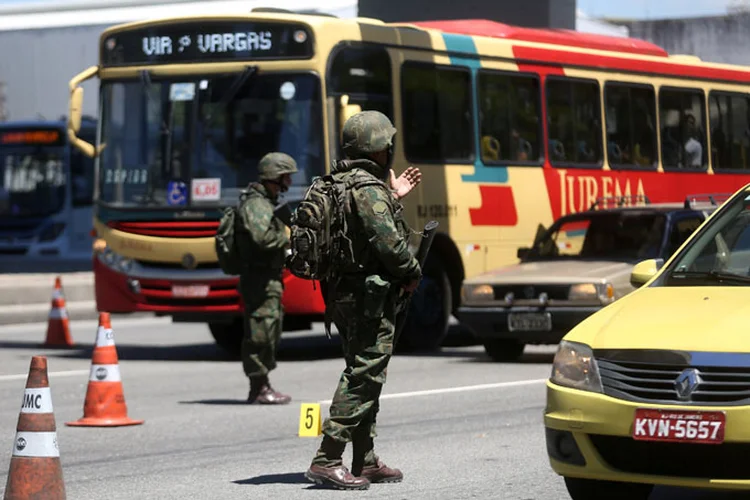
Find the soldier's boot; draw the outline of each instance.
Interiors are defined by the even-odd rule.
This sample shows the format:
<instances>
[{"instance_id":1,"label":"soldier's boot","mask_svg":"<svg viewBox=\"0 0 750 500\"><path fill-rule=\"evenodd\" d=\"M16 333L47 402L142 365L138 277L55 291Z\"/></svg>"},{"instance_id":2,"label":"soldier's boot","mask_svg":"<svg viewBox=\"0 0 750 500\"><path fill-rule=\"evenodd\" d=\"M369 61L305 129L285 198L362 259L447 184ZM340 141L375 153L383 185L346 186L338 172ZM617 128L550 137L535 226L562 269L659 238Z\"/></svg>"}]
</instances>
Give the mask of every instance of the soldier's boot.
<instances>
[{"instance_id":1,"label":"soldier's boot","mask_svg":"<svg viewBox=\"0 0 750 500\"><path fill-rule=\"evenodd\" d=\"M250 377L251 388L247 401L252 404L288 404L291 400L290 396L275 391L270 385L267 376L262 376L258 377Z\"/></svg>"},{"instance_id":2,"label":"soldier's boot","mask_svg":"<svg viewBox=\"0 0 750 500\"><path fill-rule=\"evenodd\" d=\"M364 490L369 488L370 483L368 479L360 477L356 477L344 466L341 458L344 452L345 444L337 441L327 436L324 436L320 447L309 468L304 475L308 480L317 484L328 486L342 490Z\"/></svg>"},{"instance_id":3,"label":"soldier's boot","mask_svg":"<svg viewBox=\"0 0 750 500\"><path fill-rule=\"evenodd\" d=\"M398 469L393 469L384 464L374 452L374 443L372 437L368 436L366 437L357 437L353 442L353 449L352 474L356 476L365 478L371 483L397 483L403 481L403 473Z\"/></svg>"}]
</instances>

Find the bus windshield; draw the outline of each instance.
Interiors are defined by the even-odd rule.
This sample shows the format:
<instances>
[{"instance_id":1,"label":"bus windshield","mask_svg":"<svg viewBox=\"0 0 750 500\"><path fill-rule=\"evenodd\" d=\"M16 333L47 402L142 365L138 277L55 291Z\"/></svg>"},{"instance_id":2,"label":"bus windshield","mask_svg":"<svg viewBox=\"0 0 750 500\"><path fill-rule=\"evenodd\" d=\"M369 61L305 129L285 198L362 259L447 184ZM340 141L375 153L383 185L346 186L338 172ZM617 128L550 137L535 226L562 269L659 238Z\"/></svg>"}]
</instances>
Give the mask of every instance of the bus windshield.
<instances>
[{"instance_id":1,"label":"bus windshield","mask_svg":"<svg viewBox=\"0 0 750 500\"><path fill-rule=\"evenodd\" d=\"M293 176L293 185L287 196L293 198L300 196L313 177L324 172L323 129L319 78L310 73L259 74L249 67L245 73L201 78L183 77L178 80L151 79L146 73L141 80L104 82L102 86L103 101L101 143L103 150L99 160L100 202L115 207L223 206L235 204L241 190L257 178L257 163L264 154L274 151L285 152L296 159L299 172Z\"/></svg>"},{"instance_id":2,"label":"bus windshield","mask_svg":"<svg viewBox=\"0 0 750 500\"><path fill-rule=\"evenodd\" d=\"M63 161L64 149L60 147L37 146L33 147L0 146L0 217L11 216L44 216L59 212L64 207L66 187L66 174Z\"/></svg>"}]
</instances>

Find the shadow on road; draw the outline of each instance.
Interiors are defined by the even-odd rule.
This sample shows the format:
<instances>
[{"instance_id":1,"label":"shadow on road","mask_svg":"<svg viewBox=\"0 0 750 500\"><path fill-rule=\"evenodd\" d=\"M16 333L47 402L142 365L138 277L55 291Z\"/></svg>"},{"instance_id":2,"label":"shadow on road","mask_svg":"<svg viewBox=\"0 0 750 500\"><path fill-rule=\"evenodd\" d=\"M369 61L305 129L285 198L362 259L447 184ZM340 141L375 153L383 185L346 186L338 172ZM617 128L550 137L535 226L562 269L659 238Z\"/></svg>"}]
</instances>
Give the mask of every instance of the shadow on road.
<instances>
[{"instance_id":1,"label":"shadow on road","mask_svg":"<svg viewBox=\"0 0 750 500\"><path fill-rule=\"evenodd\" d=\"M305 478L304 473L298 472L300 473L293 473L271 474L240 480L232 481L234 484L245 485L256 485L279 484L312 484Z\"/></svg>"},{"instance_id":2,"label":"shadow on road","mask_svg":"<svg viewBox=\"0 0 750 500\"><path fill-rule=\"evenodd\" d=\"M179 404L201 404L206 405L229 406L237 406L241 405L245 406L249 406L246 399L210 399L206 400L182 401L179 401Z\"/></svg>"}]
</instances>

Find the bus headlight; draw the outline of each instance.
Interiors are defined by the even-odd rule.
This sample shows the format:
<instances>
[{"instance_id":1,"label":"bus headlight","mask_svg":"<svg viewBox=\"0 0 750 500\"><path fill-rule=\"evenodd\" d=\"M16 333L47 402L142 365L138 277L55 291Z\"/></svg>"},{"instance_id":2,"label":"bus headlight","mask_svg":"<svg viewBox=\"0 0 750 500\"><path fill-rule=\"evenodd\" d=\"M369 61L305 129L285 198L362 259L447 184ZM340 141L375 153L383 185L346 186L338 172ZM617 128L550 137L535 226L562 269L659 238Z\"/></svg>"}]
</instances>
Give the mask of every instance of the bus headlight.
<instances>
[{"instance_id":1,"label":"bus headlight","mask_svg":"<svg viewBox=\"0 0 750 500\"><path fill-rule=\"evenodd\" d=\"M117 259L117 255L109 248L105 248L101 254L101 257L104 263L111 267L114 266Z\"/></svg>"},{"instance_id":2,"label":"bus headlight","mask_svg":"<svg viewBox=\"0 0 750 500\"><path fill-rule=\"evenodd\" d=\"M40 242L48 242L56 240L60 236L64 230L66 226L65 222L55 222L45 227L40 233L38 241Z\"/></svg>"},{"instance_id":3,"label":"bus headlight","mask_svg":"<svg viewBox=\"0 0 750 500\"><path fill-rule=\"evenodd\" d=\"M462 288L462 301L467 303L474 302L484 302L494 300L494 290L492 286L485 284L481 284L479 285L464 285Z\"/></svg>"},{"instance_id":4,"label":"bus headlight","mask_svg":"<svg viewBox=\"0 0 750 500\"><path fill-rule=\"evenodd\" d=\"M126 273L130 271L133 265L133 263L132 259L127 258L123 257L120 257L117 264L120 269L121 270Z\"/></svg>"},{"instance_id":5,"label":"bus headlight","mask_svg":"<svg viewBox=\"0 0 750 500\"><path fill-rule=\"evenodd\" d=\"M561 341L553 361L551 382L563 386L586 391L601 393L603 389L598 368L594 360L592 349L587 345L575 342Z\"/></svg>"}]
</instances>

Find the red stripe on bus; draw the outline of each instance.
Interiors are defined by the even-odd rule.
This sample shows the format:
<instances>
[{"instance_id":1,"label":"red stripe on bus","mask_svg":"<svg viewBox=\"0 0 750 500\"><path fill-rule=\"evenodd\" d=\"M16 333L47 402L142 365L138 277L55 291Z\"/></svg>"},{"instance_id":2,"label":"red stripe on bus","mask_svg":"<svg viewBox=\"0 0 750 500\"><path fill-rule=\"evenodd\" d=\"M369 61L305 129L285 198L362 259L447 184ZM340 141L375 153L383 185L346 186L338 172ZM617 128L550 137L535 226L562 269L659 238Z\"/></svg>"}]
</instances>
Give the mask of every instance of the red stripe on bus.
<instances>
[{"instance_id":1,"label":"red stripe on bus","mask_svg":"<svg viewBox=\"0 0 750 500\"><path fill-rule=\"evenodd\" d=\"M707 80L732 81L746 83L750 82L750 71L693 66L684 64L616 57L585 53L520 46L513 46L513 53L516 58L531 61L536 61L566 66L590 67L594 69L603 69L625 71L656 76L661 75Z\"/></svg>"},{"instance_id":2,"label":"red stripe on bus","mask_svg":"<svg viewBox=\"0 0 750 500\"><path fill-rule=\"evenodd\" d=\"M472 226L514 226L518 223L518 218L512 189L508 186L479 186L480 193L482 204L479 208L470 208L470 215Z\"/></svg>"}]
</instances>

